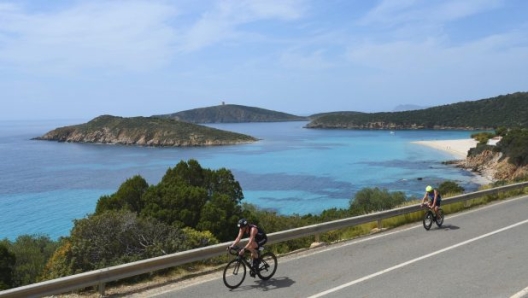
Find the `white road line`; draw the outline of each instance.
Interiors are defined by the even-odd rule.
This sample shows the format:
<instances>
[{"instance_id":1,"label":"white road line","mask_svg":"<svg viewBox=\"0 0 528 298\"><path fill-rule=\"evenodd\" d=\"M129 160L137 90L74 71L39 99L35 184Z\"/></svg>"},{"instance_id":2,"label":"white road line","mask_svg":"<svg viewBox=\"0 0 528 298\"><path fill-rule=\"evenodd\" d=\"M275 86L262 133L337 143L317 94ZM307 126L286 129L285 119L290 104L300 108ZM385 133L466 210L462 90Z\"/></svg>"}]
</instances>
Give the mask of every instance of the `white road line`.
<instances>
[{"instance_id":1,"label":"white road line","mask_svg":"<svg viewBox=\"0 0 528 298\"><path fill-rule=\"evenodd\" d=\"M281 260L283 264L284 263L300 259L339 248L354 245L360 243L403 232L417 228L422 228L423 226L420 219L420 223L411 226L406 228L400 228L402 229L395 228L391 231L380 232L379 234L375 235L368 235L360 236L358 239L344 240L348 242L340 245L341 246L333 246L331 245L325 248L322 248L315 251L308 251L308 253L303 255L294 256L287 259ZM526 196L522 196L517 198L501 201L488 205L483 206L479 206L478 208L446 215L446 220L450 220L457 217L462 216L487 209L519 200L526 199Z\"/></svg>"},{"instance_id":2,"label":"white road line","mask_svg":"<svg viewBox=\"0 0 528 298\"><path fill-rule=\"evenodd\" d=\"M524 297L528 295L528 287L526 287L526 288L517 293L510 297L511 298L520 298Z\"/></svg>"},{"instance_id":3,"label":"white road line","mask_svg":"<svg viewBox=\"0 0 528 298\"><path fill-rule=\"evenodd\" d=\"M528 220L527 220L508 226L480 236L476 237L446 248L437 251L417 258L400 264L372 274L339 286L322 292L309 297L310 298L322 297L323 296L340 290L345 288L362 282L368 280L386 273L403 267L425 259L439 254L456 248L476 241L493 235L516 227L524 224L528 223ZM524 290L518 293L521 293L521 296Z\"/></svg>"}]
</instances>

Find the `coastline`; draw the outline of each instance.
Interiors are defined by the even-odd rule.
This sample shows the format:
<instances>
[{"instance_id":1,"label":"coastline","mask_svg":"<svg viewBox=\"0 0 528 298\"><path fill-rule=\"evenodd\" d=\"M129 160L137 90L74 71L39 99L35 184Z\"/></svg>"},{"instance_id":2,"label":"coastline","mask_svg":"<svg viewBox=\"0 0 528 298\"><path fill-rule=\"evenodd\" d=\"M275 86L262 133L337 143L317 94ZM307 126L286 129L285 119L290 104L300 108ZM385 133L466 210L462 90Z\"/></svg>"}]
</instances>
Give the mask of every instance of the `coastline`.
<instances>
[{"instance_id":1,"label":"coastline","mask_svg":"<svg viewBox=\"0 0 528 298\"><path fill-rule=\"evenodd\" d=\"M473 139L459 139L455 140L444 140L422 141L415 141L411 143L413 143L429 147L446 152L450 154L460 162L452 163L456 165L456 166L461 167L471 172L475 177L474 182L481 185L486 185L493 182L492 173L486 172L481 173L477 173L473 171L468 170L464 165L464 161L466 160L468 151L472 148L476 147L478 142Z\"/></svg>"}]
</instances>

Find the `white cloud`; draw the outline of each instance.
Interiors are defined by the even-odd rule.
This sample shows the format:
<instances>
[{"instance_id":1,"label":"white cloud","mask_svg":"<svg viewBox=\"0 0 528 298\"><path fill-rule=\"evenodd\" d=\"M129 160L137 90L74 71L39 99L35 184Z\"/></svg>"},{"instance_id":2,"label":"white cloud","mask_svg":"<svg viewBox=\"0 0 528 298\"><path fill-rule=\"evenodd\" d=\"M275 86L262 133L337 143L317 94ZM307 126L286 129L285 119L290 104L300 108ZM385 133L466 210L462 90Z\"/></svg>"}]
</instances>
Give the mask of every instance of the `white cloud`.
<instances>
[{"instance_id":1,"label":"white cloud","mask_svg":"<svg viewBox=\"0 0 528 298\"><path fill-rule=\"evenodd\" d=\"M123 1L93 1L56 12L34 13L24 11L22 7L15 7L11 4L11 9L4 9L0 11L1 16L4 21L0 22L0 60L4 64L23 71L38 72L73 72L93 69L115 71L141 71L163 66L171 56L171 46L175 38L175 31L165 23L176 14L173 8L158 2Z\"/></svg>"},{"instance_id":2,"label":"white cloud","mask_svg":"<svg viewBox=\"0 0 528 298\"><path fill-rule=\"evenodd\" d=\"M230 41L239 38L244 38L249 32L243 32L238 26L264 20L270 20L275 19L283 21L295 20L301 17L306 10L304 1L298 0L233 0L231 1L221 1L201 15L200 19L188 30L186 35L181 44L181 50L187 52L196 51L222 41Z\"/></svg>"},{"instance_id":3,"label":"white cloud","mask_svg":"<svg viewBox=\"0 0 528 298\"><path fill-rule=\"evenodd\" d=\"M363 25L372 25L379 24L387 26L400 26L412 22L419 22L432 23L443 22L469 16L494 9L501 6L505 0L467 0L463 1L457 0L445 0L441 1L423 0L385 0L372 9L358 22Z\"/></svg>"}]
</instances>

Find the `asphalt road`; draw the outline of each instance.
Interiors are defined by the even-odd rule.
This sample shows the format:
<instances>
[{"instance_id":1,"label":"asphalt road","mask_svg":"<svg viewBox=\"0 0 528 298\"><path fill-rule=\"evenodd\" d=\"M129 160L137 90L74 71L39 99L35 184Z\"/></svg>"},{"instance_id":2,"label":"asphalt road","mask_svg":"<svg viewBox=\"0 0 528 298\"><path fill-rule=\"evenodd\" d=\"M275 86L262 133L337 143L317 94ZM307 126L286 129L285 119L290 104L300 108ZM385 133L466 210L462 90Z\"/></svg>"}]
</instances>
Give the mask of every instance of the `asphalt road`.
<instances>
[{"instance_id":1,"label":"asphalt road","mask_svg":"<svg viewBox=\"0 0 528 298\"><path fill-rule=\"evenodd\" d=\"M272 279L264 281L247 276L243 284L235 290L229 290L222 282L222 271L139 294L142 297L278 297L444 297L528 297L528 196L495 203L458 214L447 215L442 228L433 227L428 231L419 223L348 241L279 258L278 270Z\"/></svg>"}]
</instances>

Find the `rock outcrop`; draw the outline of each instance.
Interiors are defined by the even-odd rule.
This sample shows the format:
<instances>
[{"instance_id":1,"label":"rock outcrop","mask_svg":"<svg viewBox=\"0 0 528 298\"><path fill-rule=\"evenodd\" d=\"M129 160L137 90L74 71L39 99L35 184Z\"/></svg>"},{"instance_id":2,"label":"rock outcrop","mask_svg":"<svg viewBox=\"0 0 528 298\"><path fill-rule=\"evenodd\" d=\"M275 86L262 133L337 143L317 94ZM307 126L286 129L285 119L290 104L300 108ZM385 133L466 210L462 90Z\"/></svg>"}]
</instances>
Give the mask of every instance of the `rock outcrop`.
<instances>
[{"instance_id":1,"label":"rock outcrop","mask_svg":"<svg viewBox=\"0 0 528 298\"><path fill-rule=\"evenodd\" d=\"M509 181L528 176L528 166L523 166L519 167L508 162L508 158L503 156L502 152L494 152L490 150L485 150L477 155L468 157L458 163L458 166L469 170L475 172L491 181L496 181L505 180Z\"/></svg>"}]
</instances>

